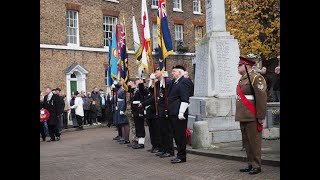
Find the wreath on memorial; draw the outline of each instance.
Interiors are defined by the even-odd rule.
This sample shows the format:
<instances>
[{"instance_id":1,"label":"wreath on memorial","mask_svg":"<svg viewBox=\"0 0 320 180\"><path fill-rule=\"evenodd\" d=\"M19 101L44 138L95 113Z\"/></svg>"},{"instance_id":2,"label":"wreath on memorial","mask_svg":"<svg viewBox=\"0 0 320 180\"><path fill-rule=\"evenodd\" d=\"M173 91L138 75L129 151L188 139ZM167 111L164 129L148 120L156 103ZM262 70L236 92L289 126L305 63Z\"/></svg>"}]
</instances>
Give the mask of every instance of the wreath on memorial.
<instances>
[{"instance_id":1,"label":"wreath on memorial","mask_svg":"<svg viewBox=\"0 0 320 180\"><path fill-rule=\"evenodd\" d=\"M40 111L40 122L44 122L48 120L50 116L50 114L48 110L44 108L41 108Z\"/></svg>"}]
</instances>

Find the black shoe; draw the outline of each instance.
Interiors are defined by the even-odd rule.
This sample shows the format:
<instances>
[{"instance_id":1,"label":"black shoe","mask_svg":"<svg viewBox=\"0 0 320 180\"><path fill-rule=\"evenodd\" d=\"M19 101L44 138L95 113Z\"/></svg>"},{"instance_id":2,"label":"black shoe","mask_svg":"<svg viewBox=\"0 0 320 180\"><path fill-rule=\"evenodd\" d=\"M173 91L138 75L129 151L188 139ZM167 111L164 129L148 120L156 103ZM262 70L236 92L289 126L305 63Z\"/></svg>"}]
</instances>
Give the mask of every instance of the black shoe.
<instances>
[{"instance_id":1,"label":"black shoe","mask_svg":"<svg viewBox=\"0 0 320 180\"><path fill-rule=\"evenodd\" d=\"M129 141L124 141L126 140L119 142L119 144L129 144L131 142Z\"/></svg>"},{"instance_id":2,"label":"black shoe","mask_svg":"<svg viewBox=\"0 0 320 180\"><path fill-rule=\"evenodd\" d=\"M161 151L159 152L154 155L159 156L160 156L166 153L162 151Z\"/></svg>"},{"instance_id":3,"label":"black shoe","mask_svg":"<svg viewBox=\"0 0 320 180\"><path fill-rule=\"evenodd\" d=\"M150 152L152 153L156 153L161 152L159 149L155 148L155 149Z\"/></svg>"},{"instance_id":4,"label":"black shoe","mask_svg":"<svg viewBox=\"0 0 320 180\"><path fill-rule=\"evenodd\" d=\"M137 144L131 147L134 149L140 149L144 148L144 144Z\"/></svg>"},{"instance_id":5,"label":"black shoe","mask_svg":"<svg viewBox=\"0 0 320 180\"><path fill-rule=\"evenodd\" d=\"M249 172L250 175L257 174L261 172L261 168L252 168Z\"/></svg>"},{"instance_id":6,"label":"black shoe","mask_svg":"<svg viewBox=\"0 0 320 180\"><path fill-rule=\"evenodd\" d=\"M54 139L49 139L51 140L47 140L47 142L57 141Z\"/></svg>"},{"instance_id":7,"label":"black shoe","mask_svg":"<svg viewBox=\"0 0 320 180\"><path fill-rule=\"evenodd\" d=\"M240 168L240 172L249 172L252 168L252 166L248 166L248 167L241 169Z\"/></svg>"},{"instance_id":8,"label":"black shoe","mask_svg":"<svg viewBox=\"0 0 320 180\"><path fill-rule=\"evenodd\" d=\"M149 152L151 152L155 149L153 148L151 149L146 150Z\"/></svg>"},{"instance_id":9,"label":"black shoe","mask_svg":"<svg viewBox=\"0 0 320 180\"><path fill-rule=\"evenodd\" d=\"M169 153L165 153L161 155L160 154L160 158L163 158L175 156Z\"/></svg>"},{"instance_id":10,"label":"black shoe","mask_svg":"<svg viewBox=\"0 0 320 180\"><path fill-rule=\"evenodd\" d=\"M120 138L120 136L117 136L112 139L114 140L119 140Z\"/></svg>"},{"instance_id":11,"label":"black shoe","mask_svg":"<svg viewBox=\"0 0 320 180\"><path fill-rule=\"evenodd\" d=\"M117 142L121 142L125 140L120 138L121 139L117 140Z\"/></svg>"},{"instance_id":12,"label":"black shoe","mask_svg":"<svg viewBox=\"0 0 320 180\"><path fill-rule=\"evenodd\" d=\"M172 160L171 161L172 165L173 164L186 162L186 159L181 159L177 158Z\"/></svg>"},{"instance_id":13,"label":"black shoe","mask_svg":"<svg viewBox=\"0 0 320 180\"><path fill-rule=\"evenodd\" d=\"M131 143L126 146L128 147L132 147L136 145L138 143L133 141Z\"/></svg>"},{"instance_id":14,"label":"black shoe","mask_svg":"<svg viewBox=\"0 0 320 180\"><path fill-rule=\"evenodd\" d=\"M58 136L57 139L58 142L60 140L60 136Z\"/></svg>"},{"instance_id":15,"label":"black shoe","mask_svg":"<svg viewBox=\"0 0 320 180\"><path fill-rule=\"evenodd\" d=\"M107 123L107 127L111 128L109 127L111 127L111 123Z\"/></svg>"}]
</instances>

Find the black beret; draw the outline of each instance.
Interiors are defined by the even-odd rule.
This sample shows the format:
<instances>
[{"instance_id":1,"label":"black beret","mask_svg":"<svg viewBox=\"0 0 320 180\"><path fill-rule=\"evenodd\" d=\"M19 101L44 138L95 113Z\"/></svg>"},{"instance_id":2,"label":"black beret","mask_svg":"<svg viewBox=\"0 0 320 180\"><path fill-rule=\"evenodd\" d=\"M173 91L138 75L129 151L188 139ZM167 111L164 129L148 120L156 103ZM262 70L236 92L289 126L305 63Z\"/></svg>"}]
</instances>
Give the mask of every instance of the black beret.
<instances>
[{"instance_id":1,"label":"black beret","mask_svg":"<svg viewBox=\"0 0 320 180\"><path fill-rule=\"evenodd\" d=\"M181 65L174 65L172 69L181 69L185 71L186 71L185 67Z\"/></svg>"}]
</instances>

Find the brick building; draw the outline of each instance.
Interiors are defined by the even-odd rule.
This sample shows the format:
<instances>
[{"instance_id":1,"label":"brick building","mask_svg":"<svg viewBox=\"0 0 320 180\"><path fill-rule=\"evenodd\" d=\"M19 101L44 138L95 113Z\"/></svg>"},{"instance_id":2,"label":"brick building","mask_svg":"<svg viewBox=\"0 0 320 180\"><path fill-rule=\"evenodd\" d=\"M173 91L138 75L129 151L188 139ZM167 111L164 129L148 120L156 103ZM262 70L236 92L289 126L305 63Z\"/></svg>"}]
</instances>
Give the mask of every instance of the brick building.
<instances>
[{"instance_id":1,"label":"brick building","mask_svg":"<svg viewBox=\"0 0 320 180\"><path fill-rule=\"evenodd\" d=\"M138 28L140 39L141 37L141 0L40 0L40 87L42 91L48 85L54 88L59 86L70 97L71 91L78 90L92 91L95 86L102 89L106 89L106 69L108 60L110 31L110 27L125 18L127 46L129 51L129 60L130 78L136 77L137 73L137 69L133 43L132 22L132 16L135 16ZM167 13L172 40L174 49L174 53L167 58L167 67L169 74L172 66L175 64L183 64L189 72L191 78L194 79L194 70L193 61L196 41L205 33L205 19L203 13L205 9L203 0L167 0ZM156 24L157 8L158 0L146 0L149 14L149 20L152 46L157 48L157 28ZM181 39L188 48L188 52L177 52L177 42ZM154 51L154 59L156 59L156 52Z\"/></svg>"}]
</instances>

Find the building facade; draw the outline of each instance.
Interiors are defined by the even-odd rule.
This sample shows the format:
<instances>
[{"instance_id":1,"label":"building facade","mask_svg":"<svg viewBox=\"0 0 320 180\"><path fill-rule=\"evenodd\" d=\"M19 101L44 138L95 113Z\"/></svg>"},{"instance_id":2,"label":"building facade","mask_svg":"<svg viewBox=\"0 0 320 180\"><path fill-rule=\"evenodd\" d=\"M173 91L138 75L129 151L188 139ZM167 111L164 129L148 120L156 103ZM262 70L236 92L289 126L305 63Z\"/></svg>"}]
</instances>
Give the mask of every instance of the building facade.
<instances>
[{"instance_id":1,"label":"building facade","mask_svg":"<svg viewBox=\"0 0 320 180\"><path fill-rule=\"evenodd\" d=\"M102 89L106 89L106 74L111 33L113 25L125 20L127 46L129 51L129 55L128 60L131 79L137 76L137 66L134 51L132 25L132 18L134 14L137 23L139 36L141 39L141 0L40 0L40 87L42 91L48 85L54 88L59 86L70 99L72 91L78 90L91 91L95 87ZM203 13L205 9L203 0L167 0L167 13L172 40L174 49L174 53L167 58L166 63L169 76L171 71L171 67L176 64L181 64L185 66L189 72L191 78L194 79L194 68L193 61L195 54L195 45L205 33L205 17ZM146 0L149 18L152 48L157 46L157 28L156 21L158 0ZM187 50L186 52L178 51L177 46L182 41ZM157 60L156 50L153 48L153 57Z\"/></svg>"}]
</instances>

